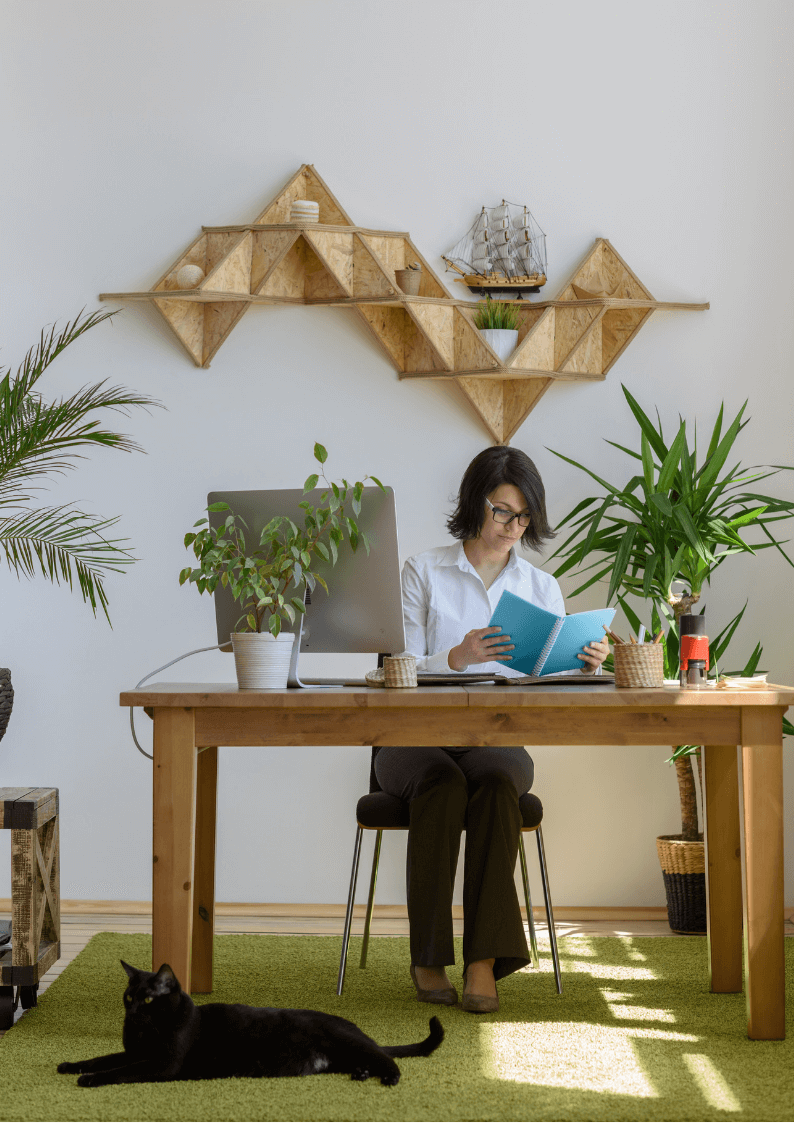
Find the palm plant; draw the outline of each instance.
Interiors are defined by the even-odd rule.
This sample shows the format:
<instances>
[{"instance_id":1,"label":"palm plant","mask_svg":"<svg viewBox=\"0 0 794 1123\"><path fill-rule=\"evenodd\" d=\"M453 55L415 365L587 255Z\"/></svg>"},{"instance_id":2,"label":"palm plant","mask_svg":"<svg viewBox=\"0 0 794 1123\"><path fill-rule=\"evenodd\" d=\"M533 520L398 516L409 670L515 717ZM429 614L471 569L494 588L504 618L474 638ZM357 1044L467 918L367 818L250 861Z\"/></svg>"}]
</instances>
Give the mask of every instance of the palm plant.
<instances>
[{"instance_id":1,"label":"palm plant","mask_svg":"<svg viewBox=\"0 0 794 1123\"><path fill-rule=\"evenodd\" d=\"M616 597L633 629L641 628L640 618L627 599L632 596L650 607L650 631L657 634L665 620L669 626L664 651L665 676L678 675L678 624L680 615L691 610L718 568L732 555L774 548L794 567L773 529L774 524L794 516L794 503L757 492L757 483L792 467L772 464L747 468L738 463L726 469L736 437L749 421L743 418L746 402L723 434L724 406L720 408L702 463L698 463L697 430L690 450L685 421L681 418L674 438L668 446L659 417L655 425L624 386L623 393L640 429L640 451L607 441L636 462L638 469L621 488L608 482L583 465L556 451L555 455L591 476L606 493L581 500L558 525L572 527L572 532L552 556L565 558L554 572L556 578L573 570L591 575L572 592L577 595L598 581L608 581L607 605ZM678 746L671 759L676 765L681 797L683 838L697 838L697 814L691 755L700 753L699 746ZM710 643L710 662L715 675L744 613L743 607ZM763 651L759 642L742 668L742 674L753 674ZM794 734L794 728L784 718L784 732ZM755 531L752 543L742 535Z\"/></svg>"},{"instance_id":2,"label":"palm plant","mask_svg":"<svg viewBox=\"0 0 794 1123\"><path fill-rule=\"evenodd\" d=\"M159 405L156 400L103 381L56 400L46 401L39 391L37 383L55 358L84 333L113 316L115 312L81 314L59 332L52 326L28 352L13 376L10 369L0 369L0 546L10 569L18 576L32 577L38 572L51 582L72 586L76 577L84 602L89 603L95 616L98 604L110 623L103 579L108 572L123 572L135 559L123 545L127 540L107 535L118 520L89 514L70 504L31 507L35 493L41 490L46 480L75 468L88 450L99 447L114 448L124 451L143 451L127 436L102 427L95 414L102 408L127 413L131 407Z\"/></svg>"}]
</instances>

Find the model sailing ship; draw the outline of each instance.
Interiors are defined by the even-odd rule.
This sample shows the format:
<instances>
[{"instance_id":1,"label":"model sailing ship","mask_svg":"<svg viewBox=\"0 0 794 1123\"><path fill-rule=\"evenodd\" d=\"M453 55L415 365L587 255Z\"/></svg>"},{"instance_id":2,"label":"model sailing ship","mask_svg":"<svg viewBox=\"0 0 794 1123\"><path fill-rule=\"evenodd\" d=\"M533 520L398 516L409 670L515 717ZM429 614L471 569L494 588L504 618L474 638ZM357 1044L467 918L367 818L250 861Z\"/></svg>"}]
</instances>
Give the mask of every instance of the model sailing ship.
<instances>
[{"instance_id":1,"label":"model sailing ship","mask_svg":"<svg viewBox=\"0 0 794 1123\"><path fill-rule=\"evenodd\" d=\"M489 208L483 207L470 230L446 255L441 255L447 267L462 275L455 280L465 285L477 295L509 294L517 298L524 292L537 293L546 282L546 256L545 235L527 208L503 200L500 206Z\"/></svg>"}]
</instances>

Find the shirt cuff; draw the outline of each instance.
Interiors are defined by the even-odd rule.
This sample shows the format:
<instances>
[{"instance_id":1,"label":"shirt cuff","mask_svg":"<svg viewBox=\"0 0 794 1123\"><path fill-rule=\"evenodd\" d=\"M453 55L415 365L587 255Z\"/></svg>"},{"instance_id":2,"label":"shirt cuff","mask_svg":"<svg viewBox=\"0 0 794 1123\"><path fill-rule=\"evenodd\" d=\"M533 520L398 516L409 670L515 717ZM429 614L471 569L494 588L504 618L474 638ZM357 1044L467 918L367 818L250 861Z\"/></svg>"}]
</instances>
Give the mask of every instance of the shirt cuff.
<instances>
[{"instance_id":1,"label":"shirt cuff","mask_svg":"<svg viewBox=\"0 0 794 1123\"><path fill-rule=\"evenodd\" d=\"M421 660L422 666L417 668L425 673L442 674L446 674L455 673L450 666L448 660L449 654L452 648L436 653Z\"/></svg>"}]
</instances>

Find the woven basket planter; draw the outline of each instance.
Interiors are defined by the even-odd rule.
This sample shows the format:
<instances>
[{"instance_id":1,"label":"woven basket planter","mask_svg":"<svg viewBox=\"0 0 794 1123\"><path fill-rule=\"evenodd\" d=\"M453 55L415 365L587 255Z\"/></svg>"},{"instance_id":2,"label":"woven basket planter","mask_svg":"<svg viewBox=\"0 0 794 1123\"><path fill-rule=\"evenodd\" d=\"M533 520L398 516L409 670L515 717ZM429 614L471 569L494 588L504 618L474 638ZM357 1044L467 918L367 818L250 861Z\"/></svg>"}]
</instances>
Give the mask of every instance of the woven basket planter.
<instances>
[{"instance_id":1,"label":"woven basket planter","mask_svg":"<svg viewBox=\"0 0 794 1123\"><path fill-rule=\"evenodd\" d=\"M9 669L0 668L0 741L6 730L10 717L13 704L14 692L11 683L11 674Z\"/></svg>"},{"instance_id":2,"label":"woven basket planter","mask_svg":"<svg viewBox=\"0 0 794 1123\"><path fill-rule=\"evenodd\" d=\"M669 926L673 931L683 934L706 934L706 917L705 850L702 833L696 841L684 841L680 835L658 836L656 842L666 890Z\"/></svg>"}]
</instances>

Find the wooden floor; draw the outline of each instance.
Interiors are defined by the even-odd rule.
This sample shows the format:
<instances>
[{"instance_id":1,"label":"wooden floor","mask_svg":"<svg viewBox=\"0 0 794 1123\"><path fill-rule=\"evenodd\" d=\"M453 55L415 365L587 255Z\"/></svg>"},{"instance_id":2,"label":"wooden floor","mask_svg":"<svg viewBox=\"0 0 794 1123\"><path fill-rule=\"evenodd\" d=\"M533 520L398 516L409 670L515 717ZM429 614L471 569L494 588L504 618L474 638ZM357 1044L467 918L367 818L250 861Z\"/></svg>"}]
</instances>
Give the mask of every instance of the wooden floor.
<instances>
[{"instance_id":1,"label":"wooden floor","mask_svg":"<svg viewBox=\"0 0 794 1123\"><path fill-rule=\"evenodd\" d=\"M258 906L244 913L245 906L220 906L215 927L217 933L257 933L326 935L342 939L343 911L340 906ZM110 911L85 911L85 906L74 905L73 909L66 907L61 915L61 957L39 983L40 995L74 959L96 932L151 933L151 915L144 906L129 902L129 911L122 911L125 903L108 903ZM666 921L658 918L664 911L659 909L587 910L557 909L555 913L556 936L653 936L675 938ZM373 936L408 936L408 923L404 906L376 906L372 927ZM357 906L352 929L354 935L363 933L364 906ZM540 940L547 936L545 918L536 915L536 929ZM794 918L788 909L785 926L787 935L794 935ZM462 935L463 918L457 915L454 920L455 935ZM10 914L0 911L0 920L10 920ZM577 911L585 915L578 918L564 915ZM26 1013L20 1009L16 1011L15 1022Z\"/></svg>"}]
</instances>

